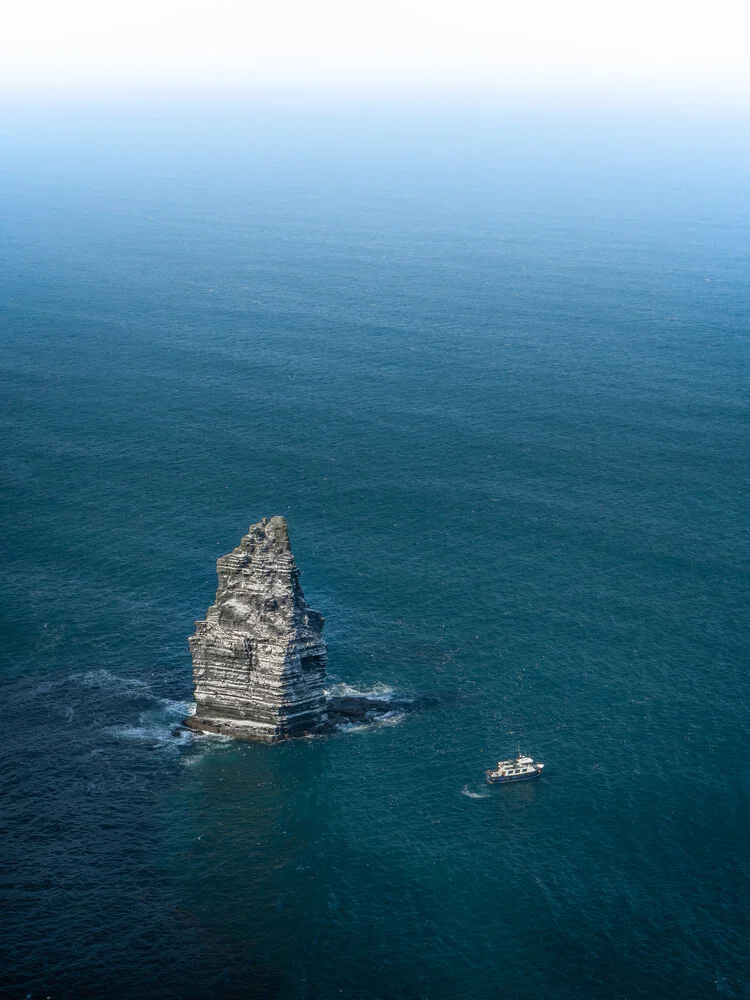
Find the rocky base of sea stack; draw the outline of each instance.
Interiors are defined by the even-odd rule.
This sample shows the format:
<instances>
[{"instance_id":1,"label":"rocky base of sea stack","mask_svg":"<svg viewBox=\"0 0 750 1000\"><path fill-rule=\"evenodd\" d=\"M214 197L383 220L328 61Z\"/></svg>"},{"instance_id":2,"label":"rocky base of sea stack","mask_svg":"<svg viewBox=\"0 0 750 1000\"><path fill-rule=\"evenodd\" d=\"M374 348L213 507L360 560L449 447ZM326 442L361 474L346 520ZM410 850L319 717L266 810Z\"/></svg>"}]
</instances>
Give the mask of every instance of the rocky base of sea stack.
<instances>
[{"instance_id":1,"label":"rocky base of sea stack","mask_svg":"<svg viewBox=\"0 0 750 1000\"><path fill-rule=\"evenodd\" d=\"M328 723L322 721L312 725L308 724L297 727L260 725L250 721L223 719L207 719L194 715L184 719L184 726L194 732L221 735L257 742L276 743L287 739L324 733L329 731Z\"/></svg>"},{"instance_id":2,"label":"rocky base of sea stack","mask_svg":"<svg viewBox=\"0 0 750 1000\"><path fill-rule=\"evenodd\" d=\"M445 703L454 701L456 696L441 694L380 698L367 695L330 696L326 703L326 716L315 725L303 725L296 729L288 727L277 727L274 732L269 729L259 730L255 724L240 720L220 719L205 719L193 714L184 720L184 726L193 731L228 736L239 739L272 743L296 737L330 735L349 725L359 725L372 723L424 709L436 708Z\"/></svg>"}]
</instances>

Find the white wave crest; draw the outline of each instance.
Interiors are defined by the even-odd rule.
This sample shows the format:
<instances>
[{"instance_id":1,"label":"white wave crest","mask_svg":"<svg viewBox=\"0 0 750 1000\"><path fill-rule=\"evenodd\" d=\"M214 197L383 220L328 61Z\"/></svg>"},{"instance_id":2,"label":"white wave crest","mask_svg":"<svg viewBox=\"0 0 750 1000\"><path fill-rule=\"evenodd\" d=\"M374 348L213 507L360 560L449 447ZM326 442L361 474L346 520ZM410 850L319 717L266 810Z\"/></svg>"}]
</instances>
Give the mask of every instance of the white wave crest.
<instances>
[{"instance_id":1,"label":"white wave crest","mask_svg":"<svg viewBox=\"0 0 750 1000\"><path fill-rule=\"evenodd\" d=\"M327 697L350 697L371 698L379 700L389 700L394 696L395 692L393 687L380 682L376 683L370 687L358 687L344 682L336 684L324 690Z\"/></svg>"}]
</instances>

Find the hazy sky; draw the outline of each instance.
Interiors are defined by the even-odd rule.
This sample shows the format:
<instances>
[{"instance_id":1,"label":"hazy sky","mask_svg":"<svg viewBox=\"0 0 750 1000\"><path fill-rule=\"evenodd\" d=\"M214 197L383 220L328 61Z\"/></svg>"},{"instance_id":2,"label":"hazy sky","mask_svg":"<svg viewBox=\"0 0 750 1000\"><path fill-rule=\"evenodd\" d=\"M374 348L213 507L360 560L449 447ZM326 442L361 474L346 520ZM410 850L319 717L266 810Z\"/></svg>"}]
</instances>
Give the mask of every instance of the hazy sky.
<instances>
[{"instance_id":1,"label":"hazy sky","mask_svg":"<svg viewBox=\"0 0 750 1000\"><path fill-rule=\"evenodd\" d=\"M0 86L5 90L116 86L165 86L288 85L294 88L466 88L492 91L541 90L576 92L647 91L750 103L750 5L732 0L626 0L294 0L19 0L5 5L0 33Z\"/></svg>"}]
</instances>

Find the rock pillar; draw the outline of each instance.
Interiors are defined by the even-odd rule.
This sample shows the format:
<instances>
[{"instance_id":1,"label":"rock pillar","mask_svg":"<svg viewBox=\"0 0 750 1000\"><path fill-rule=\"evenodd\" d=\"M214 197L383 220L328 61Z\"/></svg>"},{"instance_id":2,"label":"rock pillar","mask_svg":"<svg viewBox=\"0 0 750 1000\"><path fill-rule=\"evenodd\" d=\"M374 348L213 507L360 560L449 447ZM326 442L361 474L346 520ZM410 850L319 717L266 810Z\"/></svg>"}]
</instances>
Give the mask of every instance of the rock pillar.
<instances>
[{"instance_id":1,"label":"rock pillar","mask_svg":"<svg viewBox=\"0 0 750 1000\"><path fill-rule=\"evenodd\" d=\"M208 610L205 621L196 621L196 632L190 639L197 710L185 723L194 730L224 733L236 737L271 742L319 729L326 723L326 704L323 686L328 655L322 637L323 617L306 604L291 548L285 518L276 516L252 525L236 549L217 560L218 586L215 602Z\"/></svg>"}]
</instances>

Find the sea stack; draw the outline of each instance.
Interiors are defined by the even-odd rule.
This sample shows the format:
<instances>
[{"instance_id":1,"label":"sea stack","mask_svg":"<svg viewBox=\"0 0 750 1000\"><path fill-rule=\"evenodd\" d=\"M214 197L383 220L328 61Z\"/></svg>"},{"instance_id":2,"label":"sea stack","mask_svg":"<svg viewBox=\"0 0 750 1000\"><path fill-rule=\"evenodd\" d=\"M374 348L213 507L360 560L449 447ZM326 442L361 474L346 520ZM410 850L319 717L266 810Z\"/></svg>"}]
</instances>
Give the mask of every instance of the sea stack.
<instances>
[{"instance_id":1,"label":"sea stack","mask_svg":"<svg viewBox=\"0 0 750 1000\"><path fill-rule=\"evenodd\" d=\"M322 729L327 720L324 684L328 654L322 636L324 618L306 604L291 548L285 518L277 516L252 525L236 549L217 560L218 586L215 602L208 610L205 621L196 621L196 632L189 640L193 661L196 713L185 721L191 729L225 734L241 738L271 742Z\"/></svg>"}]
</instances>

